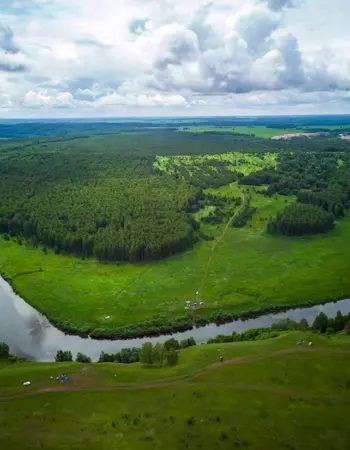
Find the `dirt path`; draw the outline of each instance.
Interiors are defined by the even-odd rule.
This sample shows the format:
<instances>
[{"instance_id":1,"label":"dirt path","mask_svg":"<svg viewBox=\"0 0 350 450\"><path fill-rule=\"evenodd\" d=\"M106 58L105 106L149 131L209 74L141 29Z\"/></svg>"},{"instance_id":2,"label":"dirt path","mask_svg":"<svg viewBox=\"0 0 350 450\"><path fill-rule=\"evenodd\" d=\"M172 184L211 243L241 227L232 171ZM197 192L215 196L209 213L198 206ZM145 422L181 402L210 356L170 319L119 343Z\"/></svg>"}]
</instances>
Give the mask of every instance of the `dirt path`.
<instances>
[{"instance_id":1,"label":"dirt path","mask_svg":"<svg viewBox=\"0 0 350 450\"><path fill-rule=\"evenodd\" d=\"M0 401L12 400L54 392L70 392L79 391L84 392L131 391L169 387L188 386L213 386L228 387L236 389L244 389L268 392L284 393L290 395L296 394L296 390L291 390L279 387L256 385L251 385L243 383L221 383L201 381L197 381L201 376L228 365L236 365L274 358L285 355L301 353L344 354L350 355L350 351L331 349L302 348L298 347L277 351L262 355L256 355L239 357L221 362L217 362L187 377L175 380L167 379L161 379L153 382L133 384L119 384L110 386L92 385L77 385L57 386L39 389L19 394L4 396L0 397ZM345 397L327 396L313 395L315 397L342 400L350 402L350 398ZM299 392L300 395L313 396L305 392Z\"/></svg>"},{"instance_id":2,"label":"dirt path","mask_svg":"<svg viewBox=\"0 0 350 450\"><path fill-rule=\"evenodd\" d=\"M206 268L200 287L200 292L202 292L207 278L209 269L216 249L226 234L226 233L228 229L231 225L234 220L239 214L245 206L246 198L243 192L241 196L242 200L242 204L228 221L224 229L222 234L217 238L213 246L209 257L207 263Z\"/></svg>"}]
</instances>

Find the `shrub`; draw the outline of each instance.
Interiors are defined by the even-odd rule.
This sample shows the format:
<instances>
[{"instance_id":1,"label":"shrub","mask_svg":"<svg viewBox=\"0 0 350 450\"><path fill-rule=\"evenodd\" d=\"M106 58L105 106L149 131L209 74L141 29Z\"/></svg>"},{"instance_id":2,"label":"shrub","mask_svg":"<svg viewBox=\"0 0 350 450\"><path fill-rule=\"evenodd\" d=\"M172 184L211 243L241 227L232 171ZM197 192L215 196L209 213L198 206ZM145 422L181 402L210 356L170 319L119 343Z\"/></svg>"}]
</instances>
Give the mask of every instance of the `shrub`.
<instances>
[{"instance_id":1,"label":"shrub","mask_svg":"<svg viewBox=\"0 0 350 450\"><path fill-rule=\"evenodd\" d=\"M91 363L91 358L86 355L79 352L78 353L76 358L76 362L81 363Z\"/></svg>"},{"instance_id":2,"label":"shrub","mask_svg":"<svg viewBox=\"0 0 350 450\"><path fill-rule=\"evenodd\" d=\"M299 327L298 323L297 322L290 319L291 318L287 318L285 319L281 319L276 322L274 322L271 326L272 329L280 331L295 330Z\"/></svg>"},{"instance_id":3,"label":"shrub","mask_svg":"<svg viewBox=\"0 0 350 450\"><path fill-rule=\"evenodd\" d=\"M345 327L344 329L346 334L349 335L350 335L350 322L348 322L348 323Z\"/></svg>"},{"instance_id":4,"label":"shrub","mask_svg":"<svg viewBox=\"0 0 350 450\"><path fill-rule=\"evenodd\" d=\"M301 320L299 324L299 329L301 330L305 330L309 328L309 325L306 319L304 318L302 319Z\"/></svg>"},{"instance_id":5,"label":"shrub","mask_svg":"<svg viewBox=\"0 0 350 450\"><path fill-rule=\"evenodd\" d=\"M169 366L173 366L177 364L178 362L178 352L176 350L172 349L168 352L167 357L167 363Z\"/></svg>"},{"instance_id":6,"label":"shrub","mask_svg":"<svg viewBox=\"0 0 350 450\"><path fill-rule=\"evenodd\" d=\"M164 355L164 347L162 344L158 343L156 343L153 348L152 359L152 360L154 364L161 364L163 363Z\"/></svg>"},{"instance_id":7,"label":"shrub","mask_svg":"<svg viewBox=\"0 0 350 450\"><path fill-rule=\"evenodd\" d=\"M152 364L153 362L153 344L150 342L146 342L142 345L140 355L140 361L143 363L148 364Z\"/></svg>"},{"instance_id":8,"label":"shrub","mask_svg":"<svg viewBox=\"0 0 350 450\"><path fill-rule=\"evenodd\" d=\"M113 354L109 354L102 351L99 358L98 362L100 363L111 362L115 362L114 356Z\"/></svg>"},{"instance_id":9,"label":"shrub","mask_svg":"<svg viewBox=\"0 0 350 450\"><path fill-rule=\"evenodd\" d=\"M196 344L196 342L193 337L190 337L190 338L182 340L180 343L180 347L182 348L186 348L197 345Z\"/></svg>"},{"instance_id":10,"label":"shrub","mask_svg":"<svg viewBox=\"0 0 350 450\"><path fill-rule=\"evenodd\" d=\"M329 324L329 320L325 313L321 312L315 319L313 325L313 330L321 333L325 333L327 329Z\"/></svg>"},{"instance_id":11,"label":"shrub","mask_svg":"<svg viewBox=\"0 0 350 450\"><path fill-rule=\"evenodd\" d=\"M195 422L195 418L192 416L187 419L187 424L189 425L193 425Z\"/></svg>"},{"instance_id":12,"label":"shrub","mask_svg":"<svg viewBox=\"0 0 350 450\"><path fill-rule=\"evenodd\" d=\"M71 351L66 351L58 350L55 359L56 362L68 362L73 361L73 359Z\"/></svg>"},{"instance_id":13,"label":"shrub","mask_svg":"<svg viewBox=\"0 0 350 450\"><path fill-rule=\"evenodd\" d=\"M341 331L344 329L345 325L345 319L341 312L339 311L338 311L335 318L334 319L333 326L334 324L334 329L336 332Z\"/></svg>"},{"instance_id":14,"label":"shrub","mask_svg":"<svg viewBox=\"0 0 350 450\"><path fill-rule=\"evenodd\" d=\"M167 351L174 350L178 350L180 348L180 344L179 343L176 339L172 338L168 340L164 343L164 349Z\"/></svg>"},{"instance_id":15,"label":"shrub","mask_svg":"<svg viewBox=\"0 0 350 450\"><path fill-rule=\"evenodd\" d=\"M231 336L232 343L233 342L237 342L241 341L241 335L238 333L234 331Z\"/></svg>"},{"instance_id":16,"label":"shrub","mask_svg":"<svg viewBox=\"0 0 350 450\"><path fill-rule=\"evenodd\" d=\"M0 358L8 358L9 356L9 346L4 342L0 342Z\"/></svg>"},{"instance_id":17,"label":"shrub","mask_svg":"<svg viewBox=\"0 0 350 450\"><path fill-rule=\"evenodd\" d=\"M147 342L142 345L140 353L140 361L145 364L162 364L164 357L164 347L162 344L158 343L154 345L150 342Z\"/></svg>"}]
</instances>

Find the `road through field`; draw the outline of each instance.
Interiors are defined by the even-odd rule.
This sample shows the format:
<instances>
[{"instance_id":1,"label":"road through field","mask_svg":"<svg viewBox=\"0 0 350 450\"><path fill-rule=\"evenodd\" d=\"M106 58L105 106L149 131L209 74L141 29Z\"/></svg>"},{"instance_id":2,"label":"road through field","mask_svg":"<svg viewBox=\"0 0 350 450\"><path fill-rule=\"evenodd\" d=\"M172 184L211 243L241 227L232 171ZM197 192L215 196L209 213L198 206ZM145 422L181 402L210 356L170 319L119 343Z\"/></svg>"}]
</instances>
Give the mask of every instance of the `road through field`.
<instances>
[{"instance_id":1,"label":"road through field","mask_svg":"<svg viewBox=\"0 0 350 450\"><path fill-rule=\"evenodd\" d=\"M59 386L41 388L19 394L4 396L0 396L0 401L4 401L39 395L54 392L70 392L79 391L83 392L94 391L128 391L163 388L166 387L172 387L202 385L229 387L239 389L247 389L288 394L296 394L295 390L278 387L257 385L253 385L242 383L222 383L201 381L197 381L201 376L229 365L237 365L274 358L287 355L306 353L310 354L315 353L330 354L345 354L350 355L350 351L319 348L299 347L295 348L285 349L268 353L263 355L244 356L235 358L221 362L217 362L189 376L173 380L161 379L157 381L148 383L120 384L112 386L104 386L98 383L89 385ZM341 400L350 402L350 397L344 396L323 396L317 395L318 398L323 398ZM298 392L298 394L308 395L308 392Z\"/></svg>"},{"instance_id":2,"label":"road through field","mask_svg":"<svg viewBox=\"0 0 350 450\"><path fill-rule=\"evenodd\" d=\"M240 213L244 208L246 203L246 199L245 195L241 192L242 203L241 205L228 221L224 228L223 232L216 240L213 246L209 257L207 263L205 271L200 287L200 292L202 292L206 281L211 263L214 256L215 251L222 240L226 234L228 229L232 224L235 219Z\"/></svg>"}]
</instances>

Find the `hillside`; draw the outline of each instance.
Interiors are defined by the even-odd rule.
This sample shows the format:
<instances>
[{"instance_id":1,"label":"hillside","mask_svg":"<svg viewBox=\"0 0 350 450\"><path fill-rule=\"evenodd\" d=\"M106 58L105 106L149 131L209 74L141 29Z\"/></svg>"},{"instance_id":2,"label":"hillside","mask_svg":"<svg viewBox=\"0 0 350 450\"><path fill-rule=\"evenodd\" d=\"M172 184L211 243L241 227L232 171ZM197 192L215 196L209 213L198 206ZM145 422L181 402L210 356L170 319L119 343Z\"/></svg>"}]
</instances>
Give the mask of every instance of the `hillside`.
<instances>
[{"instance_id":1,"label":"hillside","mask_svg":"<svg viewBox=\"0 0 350 450\"><path fill-rule=\"evenodd\" d=\"M211 344L193 347L180 351L179 365L172 367L149 367L138 364L60 364L22 363L0 366L0 445L3 450L17 448L26 449L96 448L155 449L211 448L294 449L308 448L329 449L347 449L350 438L348 419L350 411L350 338L342 334L329 339L309 333L291 332L271 340L223 344ZM68 373L69 381L63 388L52 378L61 373ZM302 340L313 341L312 347L295 345ZM33 382L31 387L21 387L26 380ZM224 363L218 362L220 356L224 357Z\"/></svg>"}]
</instances>

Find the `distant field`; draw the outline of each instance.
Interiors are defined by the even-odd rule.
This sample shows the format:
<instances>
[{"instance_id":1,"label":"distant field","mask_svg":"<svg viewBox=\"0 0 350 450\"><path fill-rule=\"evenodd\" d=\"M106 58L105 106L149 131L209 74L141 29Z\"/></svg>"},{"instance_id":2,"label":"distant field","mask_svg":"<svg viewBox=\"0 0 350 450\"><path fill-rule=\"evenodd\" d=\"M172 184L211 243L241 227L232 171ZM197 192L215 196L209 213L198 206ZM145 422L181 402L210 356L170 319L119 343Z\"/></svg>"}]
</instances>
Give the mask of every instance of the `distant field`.
<instances>
[{"instance_id":1,"label":"distant field","mask_svg":"<svg viewBox=\"0 0 350 450\"><path fill-rule=\"evenodd\" d=\"M279 136L284 134L295 133L303 133L302 129L288 128L283 129L281 128L271 128L263 126L236 126L232 127L218 126L200 126L196 127L192 126L193 127L185 127L180 129L180 131L195 133L217 132L220 133L233 133L244 134L254 136L258 138L263 138L268 139L274 136Z\"/></svg>"},{"instance_id":2,"label":"distant field","mask_svg":"<svg viewBox=\"0 0 350 450\"><path fill-rule=\"evenodd\" d=\"M216 448L221 449L244 448L263 450L296 449L347 450L350 437L348 422L350 411L350 376L349 337L336 337L329 339L308 333L293 332L265 341L204 345L180 351L179 365L172 367L149 367L140 365L106 364L85 366L77 364L19 364L0 367L0 447L5 450L20 448L25 450L41 448L52 450L67 448L82 449L120 448L125 449L150 449ZM55 376L63 371L68 372L70 380L67 385L68 393L61 390L26 397L12 398L8 397L49 388L60 389L50 376ZM296 347L296 342L302 339L313 340L313 349ZM24 389L21 385L24 379L32 380L32 387ZM226 363L218 364L219 356L224 356Z\"/></svg>"},{"instance_id":3,"label":"distant field","mask_svg":"<svg viewBox=\"0 0 350 450\"><path fill-rule=\"evenodd\" d=\"M350 125L314 125L316 126L309 125L305 125L304 127L303 125L303 130L314 129L319 129L328 130L333 131L331 130L336 130L340 129L346 131L350 130Z\"/></svg>"},{"instance_id":4,"label":"distant field","mask_svg":"<svg viewBox=\"0 0 350 450\"><path fill-rule=\"evenodd\" d=\"M217 162L226 164L229 170L235 171L235 170L247 175L253 172L268 168L275 168L277 164L277 154L273 153L265 153L260 155L240 153L241 152L229 152L216 155L198 155L164 156L157 156L154 167L173 175L177 173L181 176L181 170L187 170L190 174L195 169L200 168L204 164L212 165Z\"/></svg>"}]
</instances>

